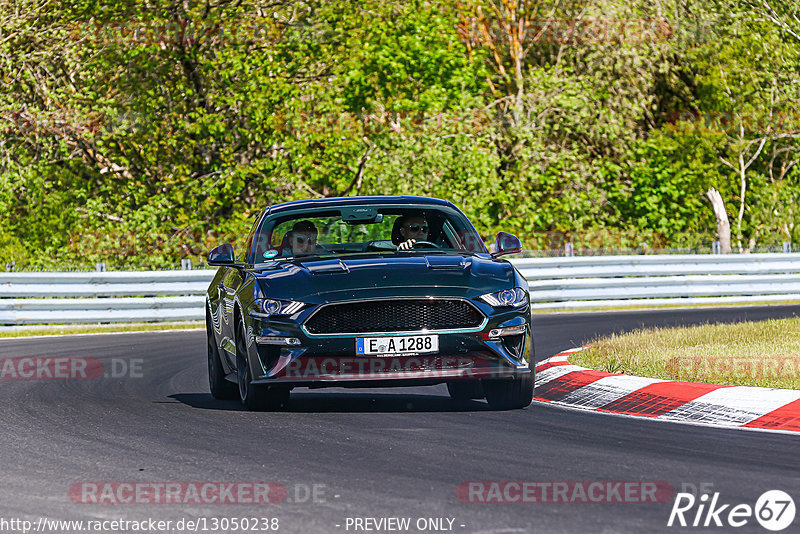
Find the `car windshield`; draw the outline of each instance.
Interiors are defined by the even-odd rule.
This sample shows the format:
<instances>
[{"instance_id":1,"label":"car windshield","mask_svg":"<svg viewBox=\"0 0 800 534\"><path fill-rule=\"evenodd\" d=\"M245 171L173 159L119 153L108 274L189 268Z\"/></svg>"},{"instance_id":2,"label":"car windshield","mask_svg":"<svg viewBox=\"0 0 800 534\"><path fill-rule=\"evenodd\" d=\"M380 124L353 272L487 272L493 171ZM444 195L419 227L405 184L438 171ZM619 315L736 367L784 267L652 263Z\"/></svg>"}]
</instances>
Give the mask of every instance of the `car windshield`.
<instances>
[{"instance_id":1,"label":"car windshield","mask_svg":"<svg viewBox=\"0 0 800 534\"><path fill-rule=\"evenodd\" d=\"M485 253L486 249L480 237L463 214L453 208L433 206L406 207L366 205L312 210L303 210L267 217L255 234L252 243L252 263L312 255L331 255L335 256L370 253L406 253L417 251L457 254L470 253Z\"/></svg>"}]
</instances>

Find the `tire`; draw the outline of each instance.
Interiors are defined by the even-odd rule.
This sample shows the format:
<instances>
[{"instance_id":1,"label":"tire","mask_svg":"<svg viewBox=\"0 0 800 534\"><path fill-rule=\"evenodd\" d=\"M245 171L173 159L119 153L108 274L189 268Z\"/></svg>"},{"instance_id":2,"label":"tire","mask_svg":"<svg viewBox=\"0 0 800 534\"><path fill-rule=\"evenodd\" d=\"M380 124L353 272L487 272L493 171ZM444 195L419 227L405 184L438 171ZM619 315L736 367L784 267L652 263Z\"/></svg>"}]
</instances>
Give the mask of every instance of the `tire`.
<instances>
[{"instance_id":1,"label":"tire","mask_svg":"<svg viewBox=\"0 0 800 534\"><path fill-rule=\"evenodd\" d=\"M460 381L448 382L447 385L448 393L453 400L460 400L481 399L485 397L480 380L462 380Z\"/></svg>"},{"instance_id":2,"label":"tire","mask_svg":"<svg viewBox=\"0 0 800 534\"><path fill-rule=\"evenodd\" d=\"M526 407L531 404L533 396L534 384L534 379L533 370L529 373L509 379L493 379L485 380L483 387L486 394L486 398L490 407L496 410L503 410L520 409Z\"/></svg>"},{"instance_id":3,"label":"tire","mask_svg":"<svg viewBox=\"0 0 800 534\"><path fill-rule=\"evenodd\" d=\"M278 410L286 407L290 397L290 391L289 387L271 386L251 383L252 378L246 350L246 333L243 322L240 324L236 338L236 352L238 391L240 401L249 411L257 411Z\"/></svg>"},{"instance_id":4,"label":"tire","mask_svg":"<svg viewBox=\"0 0 800 534\"><path fill-rule=\"evenodd\" d=\"M209 385L212 396L218 400L231 400L239 398L237 384L226 380L224 369L222 365L219 352L210 322L210 319L207 314L206 320L207 326L207 353Z\"/></svg>"}]
</instances>

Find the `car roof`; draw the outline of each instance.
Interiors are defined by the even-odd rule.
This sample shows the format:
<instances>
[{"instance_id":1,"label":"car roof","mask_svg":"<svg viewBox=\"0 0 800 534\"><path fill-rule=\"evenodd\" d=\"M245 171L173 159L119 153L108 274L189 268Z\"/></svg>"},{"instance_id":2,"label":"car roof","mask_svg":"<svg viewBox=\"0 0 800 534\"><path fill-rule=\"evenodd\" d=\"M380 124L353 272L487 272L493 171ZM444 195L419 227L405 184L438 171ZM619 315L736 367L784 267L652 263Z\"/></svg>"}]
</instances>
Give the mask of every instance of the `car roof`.
<instances>
[{"instance_id":1,"label":"car roof","mask_svg":"<svg viewBox=\"0 0 800 534\"><path fill-rule=\"evenodd\" d=\"M282 212L302 209L322 207L337 207L357 205L389 205L396 204L401 205L405 204L455 207L450 201L428 197L404 195L396 196L364 196L342 197L323 198L300 200L283 203L266 208L264 215L268 214L271 215Z\"/></svg>"}]
</instances>

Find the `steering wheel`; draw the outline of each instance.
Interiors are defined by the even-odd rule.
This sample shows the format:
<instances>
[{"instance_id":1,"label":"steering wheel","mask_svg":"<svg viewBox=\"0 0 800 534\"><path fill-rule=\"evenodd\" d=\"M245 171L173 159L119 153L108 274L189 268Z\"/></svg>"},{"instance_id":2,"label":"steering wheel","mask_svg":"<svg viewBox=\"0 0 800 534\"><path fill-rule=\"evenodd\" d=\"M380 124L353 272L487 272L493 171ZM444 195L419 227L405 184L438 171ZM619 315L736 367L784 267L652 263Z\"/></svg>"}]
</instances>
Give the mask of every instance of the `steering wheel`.
<instances>
[{"instance_id":1,"label":"steering wheel","mask_svg":"<svg viewBox=\"0 0 800 534\"><path fill-rule=\"evenodd\" d=\"M441 248L440 246L432 242L420 240L415 242L412 246L412 248Z\"/></svg>"}]
</instances>

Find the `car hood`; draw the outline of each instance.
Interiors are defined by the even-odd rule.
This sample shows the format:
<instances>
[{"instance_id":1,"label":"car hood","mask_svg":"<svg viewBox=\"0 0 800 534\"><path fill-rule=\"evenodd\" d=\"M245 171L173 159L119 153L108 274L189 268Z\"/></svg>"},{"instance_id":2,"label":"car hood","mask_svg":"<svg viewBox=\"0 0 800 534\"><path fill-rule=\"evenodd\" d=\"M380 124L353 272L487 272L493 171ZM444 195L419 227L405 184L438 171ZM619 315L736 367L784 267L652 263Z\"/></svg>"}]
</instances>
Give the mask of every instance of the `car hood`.
<instances>
[{"instance_id":1,"label":"car hood","mask_svg":"<svg viewBox=\"0 0 800 534\"><path fill-rule=\"evenodd\" d=\"M424 255L419 253L406 255L384 255L332 258L313 257L306 260L299 258L293 260L257 265L253 272L265 297L278 299L317 302L362 298L395 296L446 295L474 298L479 295L511 287L514 283L514 269L509 262L490 258L467 255Z\"/></svg>"}]
</instances>

